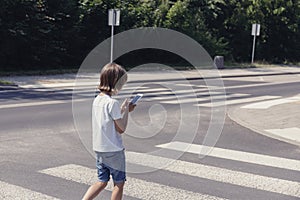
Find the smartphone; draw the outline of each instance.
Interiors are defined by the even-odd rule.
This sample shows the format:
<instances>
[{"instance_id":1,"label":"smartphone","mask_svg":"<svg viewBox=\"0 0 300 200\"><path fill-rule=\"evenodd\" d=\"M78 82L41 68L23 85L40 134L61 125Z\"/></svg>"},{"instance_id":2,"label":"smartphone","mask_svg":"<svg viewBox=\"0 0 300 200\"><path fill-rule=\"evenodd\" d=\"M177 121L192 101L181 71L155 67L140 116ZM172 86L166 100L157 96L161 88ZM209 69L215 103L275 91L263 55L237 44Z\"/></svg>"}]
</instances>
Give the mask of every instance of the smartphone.
<instances>
[{"instance_id":1,"label":"smartphone","mask_svg":"<svg viewBox=\"0 0 300 200\"><path fill-rule=\"evenodd\" d=\"M142 98L143 94L139 93L131 100L131 102L129 103L133 104L137 104L138 101Z\"/></svg>"}]
</instances>

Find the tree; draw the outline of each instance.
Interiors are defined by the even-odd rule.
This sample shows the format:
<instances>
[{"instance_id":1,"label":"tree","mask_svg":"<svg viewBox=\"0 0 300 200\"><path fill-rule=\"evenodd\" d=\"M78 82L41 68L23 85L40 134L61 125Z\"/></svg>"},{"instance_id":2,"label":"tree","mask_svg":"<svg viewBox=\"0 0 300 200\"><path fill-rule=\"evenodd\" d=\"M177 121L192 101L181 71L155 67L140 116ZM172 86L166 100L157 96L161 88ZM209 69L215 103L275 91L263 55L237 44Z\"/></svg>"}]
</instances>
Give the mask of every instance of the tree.
<instances>
[{"instance_id":1,"label":"tree","mask_svg":"<svg viewBox=\"0 0 300 200\"><path fill-rule=\"evenodd\" d=\"M248 13L250 22L258 21L262 24L262 29L258 49L258 55L260 60L265 60L276 63L284 63L290 61L294 62L299 61L300 49L300 36L299 32L300 16L300 5L298 1L288 0L263 0L261 1L251 0L252 4L248 8Z\"/></svg>"},{"instance_id":2,"label":"tree","mask_svg":"<svg viewBox=\"0 0 300 200\"><path fill-rule=\"evenodd\" d=\"M251 29L251 23L261 23L261 35L257 38L256 59L275 63L299 62L300 56L300 33L299 29L300 19L300 5L298 0L172 0L63 0L1 0L0 5L0 54L1 68L6 70L11 69L28 69L79 66L84 58L97 44L110 37L110 30L107 24L108 8L121 8L121 24L115 31L116 33L138 27L163 27L177 30L188 35L200 43L212 55L224 55L226 59L241 62L250 61L252 44ZM165 57L165 53L157 52L156 57Z\"/></svg>"},{"instance_id":3,"label":"tree","mask_svg":"<svg viewBox=\"0 0 300 200\"><path fill-rule=\"evenodd\" d=\"M0 23L1 27L0 36L3 41L0 52L2 64L2 69L9 69L12 67L18 69L29 69L37 67L55 67L63 65L68 66L72 60L69 53L70 46L73 42L70 36L74 31L75 23L77 19L77 2L74 0L65 1L53 0L51 2L46 0L6 0L1 1L0 18Z\"/></svg>"},{"instance_id":4,"label":"tree","mask_svg":"<svg viewBox=\"0 0 300 200\"><path fill-rule=\"evenodd\" d=\"M209 52L211 56L218 55L228 55L227 48L227 43L223 37L216 37L209 29L207 25L206 14L207 14L203 9L203 0L200 5L199 2L195 0L185 0L183 1L179 0L170 8L167 14L165 23L163 24L168 28L173 29L179 31L188 35L197 41Z\"/></svg>"},{"instance_id":5,"label":"tree","mask_svg":"<svg viewBox=\"0 0 300 200\"><path fill-rule=\"evenodd\" d=\"M299 61L300 49L300 37L299 33L300 15L299 3L297 1L289 0L288 1L282 0L231 0L224 4L220 4L222 12L219 15L220 23L223 18L223 26L219 24L218 34L224 36L229 43L230 50L233 60L238 61L249 61L251 56L251 52L252 38L250 34L251 32L251 26L253 23L257 23L261 24L261 33L257 40L257 49L256 58L260 60L264 60L269 62L282 63L289 61L295 62Z\"/></svg>"}]
</instances>

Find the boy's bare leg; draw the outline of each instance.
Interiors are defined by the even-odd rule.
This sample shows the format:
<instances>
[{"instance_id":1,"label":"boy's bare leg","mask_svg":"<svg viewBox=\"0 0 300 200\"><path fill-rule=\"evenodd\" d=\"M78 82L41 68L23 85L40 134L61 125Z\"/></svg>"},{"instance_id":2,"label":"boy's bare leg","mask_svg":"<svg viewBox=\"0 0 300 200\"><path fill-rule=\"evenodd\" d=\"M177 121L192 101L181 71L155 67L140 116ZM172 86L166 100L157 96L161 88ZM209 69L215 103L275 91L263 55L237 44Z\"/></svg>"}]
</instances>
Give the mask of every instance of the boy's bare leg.
<instances>
[{"instance_id":1,"label":"boy's bare leg","mask_svg":"<svg viewBox=\"0 0 300 200\"><path fill-rule=\"evenodd\" d=\"M112 193L111 200L121 200L123 195L123 190L125 182L121 182L123 183L118 183L114 184L114 188Z\"/></svg>"},{"instance_id":2,"label":"boy's bare leg","mask_svg":"<svg viewBox=\"0 0 300 200\"><path fill-rule=\"evenodd\" d=\"M96 183L89 187L89 188L83 198L83 200L91 200L95 198L107 185L107 182L96 182Z\"/></svg>"}]
</instances>

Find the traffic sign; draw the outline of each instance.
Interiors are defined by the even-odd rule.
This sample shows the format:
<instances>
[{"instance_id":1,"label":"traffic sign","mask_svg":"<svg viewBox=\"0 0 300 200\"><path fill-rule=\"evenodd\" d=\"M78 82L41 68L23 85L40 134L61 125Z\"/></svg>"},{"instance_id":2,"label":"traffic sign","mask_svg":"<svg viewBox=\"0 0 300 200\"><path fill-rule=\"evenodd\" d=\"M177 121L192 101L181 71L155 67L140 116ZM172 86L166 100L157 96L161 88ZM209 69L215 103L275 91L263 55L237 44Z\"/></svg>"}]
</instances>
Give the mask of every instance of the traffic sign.
<instances>
[{"instance_id":1,"label":"traffic sign","mask_svg":"<svg viewBox=\"0 0 300 200\"><path fill-rule=\"evenodd\" d=\"M252 65L254 62L255 46L256 36L259 36L260 34L260 24L252 24L252 28L251 35L254 36L253 39L252 55L251 61Z\"/></svg>"},{"instance_id":2,"label":"traffic sign","mask_svg":"<svg viewBox=\"0 0 300 200\"><path fill-rule=\"evenodd\" d=\"M120 9L109 9L108 14L108 25L111 26L111 48L110 63L114 62L113 61L113 49L114 43L113 39L114 31L114 26L119 26L120 24Z\"/></svg>"},{"instance_id":3,"label":"traffic sign","mask_svg":"<svg viewBox=\"0 0 300 200\"><path fill-rule=\"evenodd\" d=\"M120 24L120 10L118 9L110 9L108 13L108 25L111 26L119 26Z\"/></svg>"},{"instance_id":4,"label":"traffic sign","mask_svg":"<svg viewBox=\"0 0 300 200\"><path fill-rule=\"evenodd\" d=\"M260 24L252 24L252 28L251 35L255 36L259 36L260 34Z\"/></svg>"}]
</instances>

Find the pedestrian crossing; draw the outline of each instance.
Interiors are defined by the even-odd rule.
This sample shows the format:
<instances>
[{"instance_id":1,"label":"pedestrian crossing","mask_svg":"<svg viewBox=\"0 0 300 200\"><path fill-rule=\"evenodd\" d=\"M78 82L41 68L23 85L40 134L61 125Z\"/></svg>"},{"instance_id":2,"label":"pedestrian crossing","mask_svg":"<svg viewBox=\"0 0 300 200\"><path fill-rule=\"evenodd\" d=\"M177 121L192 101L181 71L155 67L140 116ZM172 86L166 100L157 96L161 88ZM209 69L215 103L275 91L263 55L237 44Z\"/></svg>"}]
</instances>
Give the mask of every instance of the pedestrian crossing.
<instances>
[{"instance_id":1,"label":"pedestrian crossing","mask_svg":"<svg viewBox=\"0 0 300 200\"><path fill-rule=\"evenodd\" d=\"M140 199L181 199L204 200L222 200L224 199L208 195L197 193L176 188L164 185L158 183L154 183L135 178L127 177L127 181L128 183L124 189L124 195ZM40 171L42 173L56 177L65 179L89 185L93 184L97 181L95 171L96 170L78 165L69 164L71 165L66 165L54 168L51 168ZM108 192L112 190L112 185L109 185L107 188Z\"/></svg>"},{"instance_id":2,"label":"pedestrian crossing","mask_svg":"<svg viewBox=\"0 0 300 200\"><path fill-rule=\"evenodd\" d=\"M174 161L173 159L162 157L133 152L127 152L126 155L129 163L141 165L147 167L154 166L158 169L162 169L171 172L197 177L225 183L230 184L246 187L283 194L296 197L300 197L300 183L296 182L258 175L242 172L235 171L218 167L208 166L206 165L189 162L178 160Z\"/></svg>"},{"instance_id":3,"label":"pedestrian crossing","mask_svg":"<svg viewBox=\"0 0 300 200\"><path fill-rule=\"evenodd\" d=\"M252 96L251 94L241 93L226 93L224 88L216 87L208 87L204 85L191 85L184 87L187 84L177 83L172 89L167 87L155 88L140 89L138 88L131 93L145 93L142 101L149 102L153 102L163 104L177 105L182 104L191 104L198 107L209 107L207 108L229 105L233 105L245 103L262 101L281 98L278 96L265 95L261 96ZM116 98L122 99L127 97L130 92L125 88ZM236 86L226 87L226 89L235 88Z\"/></svg>"},{"instance_id":4,"label":"pedestrian crossing","mask_svg":"<svg viewBox=\"0 0 300 200\"><path fill-rule=\"evenodd\" d=\"M281 98L281 96L270 96L272 95L255 96L245 93L231 93L224 90L246 87L250 85L237 85L224 88L216 86L208 86L201 84L194 83L192 84L188 84L181 81L166 83L155 83L141 85L140 83L127 83L117 96L113 97L120 100L131 97L138 93L143 93L144 95L141 101L173 105L188 104L197 107L204 107L208 108L247 103L252 103L274 100ZM96 95L98 91L95 84L92 81L81 85L76 85L73 83L66 83L57 88L52 86L47 88L31 88L32 89L39 92L45 92L52 93L59 98L59 96L65 96L65 99L55 100L45 100L41 102L22 103L18 103L10 105L0 105L0 108L9 108L31 106L48 105L64 103L90 100ZM16 92L23 89L19 89L11 92ZM25 88L30 89L29 86ZM253 84L249 86L255 86Z\"/></svg>"},{"instance_id":5,"label":"pedestrian crossing","mask_svg":"<svg viewBox=\"0 0 300 200\"><path fill-rule=\"evenodd\" d=\"M158 145L156 147L178 151L186 152L194 154L201 156L210 155L208 156L231 160L267 166L290 170L300 171L300 161L296 160L289 159L270 156L252 153L233 150L220 148L216 147L210 147L202 145L183 143L185 142L177 142L179 141Z\"/></svg>"},{"instance_id":6,"label":"pedestrian crossing","mask_svg":"<svg viewBox=\"0 0 300 200\"><path fill-rule=\"evenodd\" d=\"M284 199L289 199L300 198L300 182L259 174L252 173L220 167L213 166L199 162L194 162L171 158L165 155L156 155L148 153L143 153L131 151L127 151L126 154L127 165L132 165L141 167L150 168L163 172L163 179L172 179L176 174L187 178L181 182L185 182L190 178L200 179L203 182L209 182L213 181L220 184L234 186L242 189L251 189L253 193L258 192L269 194L283 195ZM185 199L204 200L220 200L229 199L227 195L228 191L223 191L222 193L212 194L199 187L199 191L191 189L179 187L173 183L167 184L158 180L149 180L142 177L135 177L133 173L128 173L126 187L125 185L124 195L129 198L150 200L154 199L163 200L168 199L181 200ZM263 166L296 172L300 172L300 160L296 160L253 153L234 150L215 147L209 150L208 156L211 157L221 158L230 161L239 161L243 163L250 163ZM40 170L37 172L45 176L54 177L64 182L73 182L85 185L90 185L97 181L96 169L78 164L69 163ZM54 199L52 200L60 199L55 195L51 196L27 189L23 187L10 184L0 181L0 199L10 200L21 199ZM202 149L208 147L196 144L189 144L177 141L169 143L157 145L156 148L167 149L170 151L179 151L192 153L196 161ZM111 192L113 187L111 182L106 190ZM146 173L146 177L151 177L153 173ZM268 196L264 197L260 197L260 199L268 199ZM58 185L58 189L65 190ZM217 189L222 191L222 188Z\"/></svg>"}]
</instances>

